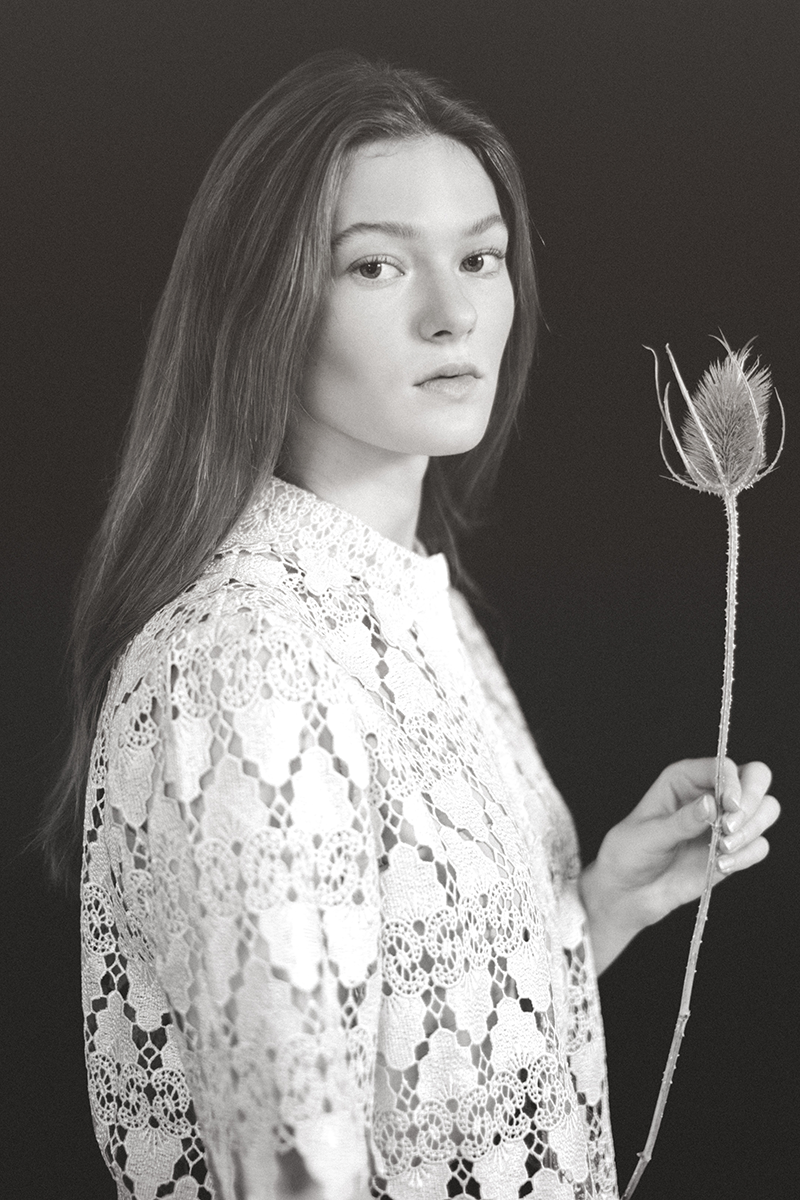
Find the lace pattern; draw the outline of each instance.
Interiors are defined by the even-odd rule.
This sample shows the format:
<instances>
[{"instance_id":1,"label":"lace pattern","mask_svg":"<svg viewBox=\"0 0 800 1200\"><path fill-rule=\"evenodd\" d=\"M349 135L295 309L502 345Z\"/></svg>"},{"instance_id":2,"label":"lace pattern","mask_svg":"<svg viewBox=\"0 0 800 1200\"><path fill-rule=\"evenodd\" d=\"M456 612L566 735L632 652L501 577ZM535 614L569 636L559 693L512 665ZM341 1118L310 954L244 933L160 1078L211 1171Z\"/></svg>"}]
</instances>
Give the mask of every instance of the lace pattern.
<instances>
[{"instance_id":1,"label":"lace pattern","mask_svg":"<svg viewBox=\"0 0 800 1200\"><path fill-rule=\"evenodd\" d=\"M616 1190L596 981L576 887L579 864L573 825L536 752L505 678L463 598L450 590L445 558L408 553L343 511L274 478L193 587L156 615L129 646L113 674L99 725L87 795L82 894L83 993L89 1090L97 1137L121 1197L226 1200L243 1187L271 1196L280 1153L293 1147L331 1200L435 1200L464 1194L494 1200L529 1195L539 1200L614 1200Z\"/></svg>"}]
</instances>

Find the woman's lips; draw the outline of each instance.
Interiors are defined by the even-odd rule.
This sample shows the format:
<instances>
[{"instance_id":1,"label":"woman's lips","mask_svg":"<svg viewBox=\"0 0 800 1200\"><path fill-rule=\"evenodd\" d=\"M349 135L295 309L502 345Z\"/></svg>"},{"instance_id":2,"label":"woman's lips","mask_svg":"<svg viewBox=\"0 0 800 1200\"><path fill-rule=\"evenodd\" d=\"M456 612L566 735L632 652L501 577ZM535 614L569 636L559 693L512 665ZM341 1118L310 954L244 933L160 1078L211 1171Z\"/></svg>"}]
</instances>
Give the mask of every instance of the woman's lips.
<instances>
[{"instance_id":1,"label":"woman's lips","mask_svg":"<svg viewBox=\"0 0 800 1200\"><path fill-rule=\"evenodd\" d=\"M423 391L459 397L467 394L478 382L476 375L469 373L451 375L441 375L430 378L418 385Z\"/></svg>"},{"instance_id":2,"label":"woman's lips","mask_svg":"<svg viewBox=\"0 0 800 1200\"><path fill-rule=\"evenodd\" d=\"M461 361L443 364L439 369L417 385L426 391L458 397L466 394L474 387L481 375L473 363Z\"/></svg>"}]
</instances>

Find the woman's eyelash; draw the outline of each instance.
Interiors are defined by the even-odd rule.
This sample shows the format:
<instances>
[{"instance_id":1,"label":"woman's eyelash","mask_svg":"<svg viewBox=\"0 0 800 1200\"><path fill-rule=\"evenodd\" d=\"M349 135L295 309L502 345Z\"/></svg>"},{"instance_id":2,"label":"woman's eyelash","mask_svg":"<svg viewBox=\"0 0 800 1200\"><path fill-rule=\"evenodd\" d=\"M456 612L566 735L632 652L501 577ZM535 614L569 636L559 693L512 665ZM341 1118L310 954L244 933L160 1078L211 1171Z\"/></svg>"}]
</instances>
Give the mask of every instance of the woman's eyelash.
<instances>
[{"instance_id":1,"label":"woman's eyelash","mask_svg":"<svg viewBox=\"0 0 800 1200\"><path fill-rule=\"evenodd\" d=\"M475 251L465 257L463 261L467 261L471 259L482 257L493 257L500 261L505 260L507 252L497 247L489 247Z\"/></svg>"},{"instance_id":2,"label":"woman's eyelash","mask_svg":"<svg viewBox=\"0 0 800 1200\"><path fill-rule=\"evenodd\" d=\"M469 274L473 274L478 277L485 277L489 278L499 275L502 264L506 257L506 252L498 247L487 247L467 255L462 261L462 268ZM475 267L469 266L470 263L475 263Z\"/></svg>"},{"instance_id":3,"label":"woman's eyelash","mask_svg":"<svg viewBox=\"0 0 800 1200\"><path fill-rule=\"evenodd\" d=\"M395 266L397 265L387 256L383 255L373 255L357 261L348 269L352 273L357 273L362 267L380 264Z\"/></svg>"},{"instance_id":4,"label":"woman's eyelash","mask_svg":"<svg viewBox=\"0 0 800 1200\"><path fill-rule=\"evenodd\" d=\"M355 262L349 267L349 271L355 273L363 267L379 264L397 266L390 257L383 255L373 255ZM501 261L505 259L508 251L495 247L487 247L466 255L462 262L478 257L492 256Z\"/></svg>"}]
</instances>

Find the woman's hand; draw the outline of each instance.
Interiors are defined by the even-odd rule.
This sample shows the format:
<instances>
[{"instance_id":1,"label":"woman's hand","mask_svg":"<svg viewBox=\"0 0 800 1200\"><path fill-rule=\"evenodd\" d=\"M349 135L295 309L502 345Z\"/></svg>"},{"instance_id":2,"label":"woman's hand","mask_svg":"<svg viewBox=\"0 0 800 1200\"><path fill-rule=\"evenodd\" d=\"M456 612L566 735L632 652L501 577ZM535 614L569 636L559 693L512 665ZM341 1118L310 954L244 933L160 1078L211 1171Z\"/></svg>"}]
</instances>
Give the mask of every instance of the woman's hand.
<instances>
[{"instance_id":1,"label":"woman's hand","mask_svg":"<svg viewBox=\"0 0 800 1200\"><path fill-rule=\"evenodd\" d=\"M597 858L581 875L580 890L587 913L598 973L607 967L641 929L660 920L675 908L700 897L704 885L711 825L714 820L715 758L683 760L666 768L633 811L606 835ZM770 849L763 833L776 821L781 809L776 799L766 793L772 776L768 766L756 761L739 768L727 758L724 771L722 836L714 883L763 859Z\"/></svg>"}]
</instances>

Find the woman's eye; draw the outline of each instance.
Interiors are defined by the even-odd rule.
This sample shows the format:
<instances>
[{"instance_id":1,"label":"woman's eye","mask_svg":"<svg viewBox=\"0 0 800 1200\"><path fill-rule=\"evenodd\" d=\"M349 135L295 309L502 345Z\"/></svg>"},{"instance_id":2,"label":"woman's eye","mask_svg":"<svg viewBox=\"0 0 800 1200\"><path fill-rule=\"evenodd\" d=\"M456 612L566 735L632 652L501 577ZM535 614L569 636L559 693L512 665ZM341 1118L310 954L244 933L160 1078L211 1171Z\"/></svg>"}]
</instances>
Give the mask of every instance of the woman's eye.
<instances>
[{"instance_id":1,"label":"woman's eye","mask_svg":"<svg viewBox=\"0 0 800 1200\"><path fill-rule=\"evenodd\" d=\"M370 259L354 264L350 271L361 278L372 281L387 280L400 274L399 269L393 264L384 259Z\"/></svg>"},{"instance_id":2,"label":"woman's eye","mask_svg":"<svg viewBox=\"0 0 800 1200\"><path fill-rule=\"evenodd\" d=\"M469 273L478 274L493 274L498 268L505 257L504 253L498 250L492 250L473 254L464 259L462 263L463 268Z\"/></svg>"}]
</instances>

